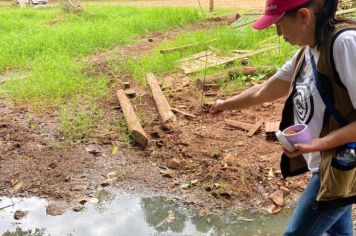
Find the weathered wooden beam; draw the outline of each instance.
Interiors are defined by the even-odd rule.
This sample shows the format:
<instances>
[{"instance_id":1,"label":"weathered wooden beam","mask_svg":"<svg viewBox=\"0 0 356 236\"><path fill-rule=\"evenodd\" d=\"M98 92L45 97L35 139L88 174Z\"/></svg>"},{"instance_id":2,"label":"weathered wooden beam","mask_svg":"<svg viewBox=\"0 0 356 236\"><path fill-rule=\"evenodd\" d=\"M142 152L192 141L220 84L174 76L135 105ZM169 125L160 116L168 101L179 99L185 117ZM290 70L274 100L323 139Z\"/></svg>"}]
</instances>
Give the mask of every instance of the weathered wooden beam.
<instances>
[{"instance_id":1,"label":"weathered wooden beam","mask_svg":"<svg viewBox=\"0 0 356 236\"><path fill-rule=\"evenodd\" d=\"M252 128L253 129L250 129L247 135L248 137L252 137L260 128L263 124L263 120L259 120Z\"/></svg>"},{"instance_id":2,"label":"weathered wooden beam","mask_svg":"<svg viewBox=\"0 0 356 236\"><path fill-rule=\"evenodd\" d=\"M135 141L144 147L148 146L148 138L140 123L140 122L135 112L133 107L130 102L130 101L125 94L124 90L120 89L117 92L117 96L122 110L128 126L128 128L133 137Z\"/></svg>"},{"instance_id":3,"label":"weathered wooden beam","mask_svg":"<svg viewBox=\"0 0 356 236\"><path fill-rule=\"evenodd\" d=\"M172 111L172 110L165 96L162 91L158 82L154 74L150 73L148 73L146 77L147 82L152 92L153 98L155 102L164 126L165 127L169 129L171 129L174 122L175 123L176 122L176 118Z\"/></svg>"},{"instance_id":4,"label":"weathered wooden beam","mask_svg":"<svg viewBox=\"0 0 356 236\"><path fill-rule=\"evenodd\" d=\"M234 120L230 120L226 119L225 122L226 125L239 129L246 131L250 131L254 126L253 124L248 123Z\"/></svg>"},{"instance_id":5,"label":"weathered wooden beam","mask_svg":"<svg viewBox=\"0 0 356 236\"><path fill-rule=\"evenodd\" d=\"M226 64L235 62L236 61L242 59L260 54L265 52L270 51L279 47L280 46L276 45L274 46L273 46L257 50L247 53L234 56L217 63L213 64L207 65L204 64L204 66L196 68L196 67L189 69L184 70L185 75L186 74L190 74L205 70L205 69L212 68Z\"/></svg>"}]
</instances>

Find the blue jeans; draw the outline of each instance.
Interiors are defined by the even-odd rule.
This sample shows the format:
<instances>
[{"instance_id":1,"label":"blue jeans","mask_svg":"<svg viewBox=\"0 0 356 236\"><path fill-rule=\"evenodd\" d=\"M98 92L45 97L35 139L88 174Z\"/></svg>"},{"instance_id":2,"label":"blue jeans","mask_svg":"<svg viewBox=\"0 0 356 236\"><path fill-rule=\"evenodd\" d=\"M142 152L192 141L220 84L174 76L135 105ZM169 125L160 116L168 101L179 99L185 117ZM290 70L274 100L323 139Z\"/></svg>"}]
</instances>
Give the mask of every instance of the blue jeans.
<instances>
[{"instance_id":1,"label":"blue jeans","mask_svg":"<svg viewBox=\"0 0 356 236\"><path fill-rule=\"evenodd\" d=\"M353 236L352 208L352 205L342 207L330 210L320 209L315 203L316 198L320 187L320 181L319 174L314 174L311 179L307 187L304 191L299 201L288 225L284 233L285 236L322 236L325 232L330 236Z\"/></svg>"}]
</instances>

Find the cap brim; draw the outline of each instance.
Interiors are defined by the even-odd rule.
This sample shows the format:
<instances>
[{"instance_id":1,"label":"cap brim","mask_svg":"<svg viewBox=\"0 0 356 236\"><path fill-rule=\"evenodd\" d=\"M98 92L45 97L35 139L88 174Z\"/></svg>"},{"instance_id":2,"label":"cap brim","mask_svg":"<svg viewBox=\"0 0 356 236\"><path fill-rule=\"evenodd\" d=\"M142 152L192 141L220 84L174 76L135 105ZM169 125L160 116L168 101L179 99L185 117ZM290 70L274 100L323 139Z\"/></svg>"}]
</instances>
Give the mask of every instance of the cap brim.
<instances>
[{"instance_id":1,"label":"cap brim","mask_svg":"<svg viewBox=\"0 0 356 236\"><path fill-rule=\"evenodd\" d=\"M283 17L284 13L280 14L282 15L265 15L256 20L252 25L253 28L258 30L267 28L268 27L275 23L280 19Z\"/></svg>"}]
</instances>

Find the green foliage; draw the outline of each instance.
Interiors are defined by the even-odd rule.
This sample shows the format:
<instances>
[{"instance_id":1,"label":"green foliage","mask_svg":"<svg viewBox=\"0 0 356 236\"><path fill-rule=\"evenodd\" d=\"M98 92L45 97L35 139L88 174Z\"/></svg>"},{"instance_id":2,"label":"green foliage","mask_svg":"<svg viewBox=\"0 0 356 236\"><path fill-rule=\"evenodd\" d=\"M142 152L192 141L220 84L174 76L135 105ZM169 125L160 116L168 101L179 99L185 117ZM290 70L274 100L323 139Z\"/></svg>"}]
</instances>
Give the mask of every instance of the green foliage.
<instances>
[{"instance_id":1,"label":"green foliage","mask_svg":"<svg viewBox=\"0 0 356 236\"><path fill-rule=\"evenodd\" d=\"M253 30L250 26L235 29L228 26L214 27L208 30L201 30L194 32L183 33L173 40L168 40L163 42L151 53L136 59L130 59L120 65L131 73L133 77L143 83L145 76L148 72L152 72L158 75L162 75L172 71L180 64L179 59L208 49L209 46L219 49L221 56L231 56L230 51L234 49L241 49L256 50L262 47L268 47L270 44L279 45L280 49L274 49L266 53L257 55L250 58L249 64L254 66L271 65L280 66L284 64L287 59L291 57L297 49L275 36L275 29L271 29L260 31ZM253 80L261 80L266 79L266 75L260 75L256 77L248 77L240 76L234 84L234 86L240 87L244 85L246 81ZM161 54L160 49L179 47L190 44L200 44L191 48L166 54ZM225 68L225 66L215 68L197 73L197 76L203 76L205 73L210 74Z\"/></svg>"},{"instance_id":2,"label":"green foliage","mask_svg":"<svg viewBox=\"0 0 356 236\"><path fill-rule=\"evenodd\" d=\"M28 103L37 108L45 109L49 107L60 109L61 130L64 135L72 139L85 137L94 129L95 125L102 116L95 104L98 99L102 98L108 94L108 78L102 77L88 78L83 73L85 57L99 51L121 45L132 43L142 35L151 32L178 27L191 22L199 21L200 17L197 11L192 9L117 7L87 7L80 16L73 14L65 14L60 7L41 9L30 8L26 9L3 7L0 11L0 33L1 37L0 52L0 73L6 71L26 71L27 77L23 79L10 79L0 87L0 94L11 98L19 103Z\"/></svg>"}]
</instances>

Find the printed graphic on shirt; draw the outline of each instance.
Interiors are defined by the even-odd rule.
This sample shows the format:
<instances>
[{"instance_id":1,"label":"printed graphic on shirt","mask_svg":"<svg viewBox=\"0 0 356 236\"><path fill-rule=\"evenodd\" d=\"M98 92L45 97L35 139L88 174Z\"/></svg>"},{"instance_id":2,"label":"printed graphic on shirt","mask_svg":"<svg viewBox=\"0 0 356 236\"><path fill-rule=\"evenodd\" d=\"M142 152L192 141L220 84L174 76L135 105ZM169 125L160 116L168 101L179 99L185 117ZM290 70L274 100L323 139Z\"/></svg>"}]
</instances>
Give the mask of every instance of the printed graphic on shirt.
<instances>
[{"instance_id":1,"label":"printed graphic on shirt","mask_svg":"<svg viewBox=\"0 0 356 236\"><path fill-rule=\"evenodd\" d=\"M293 98L294 108L295 122L301 124L309 124L314 114L314 100L313 96L315 88L313 81L313 72L310 63L304 63L296 82L296 92Z\"/></svg>"}]
</instances>

